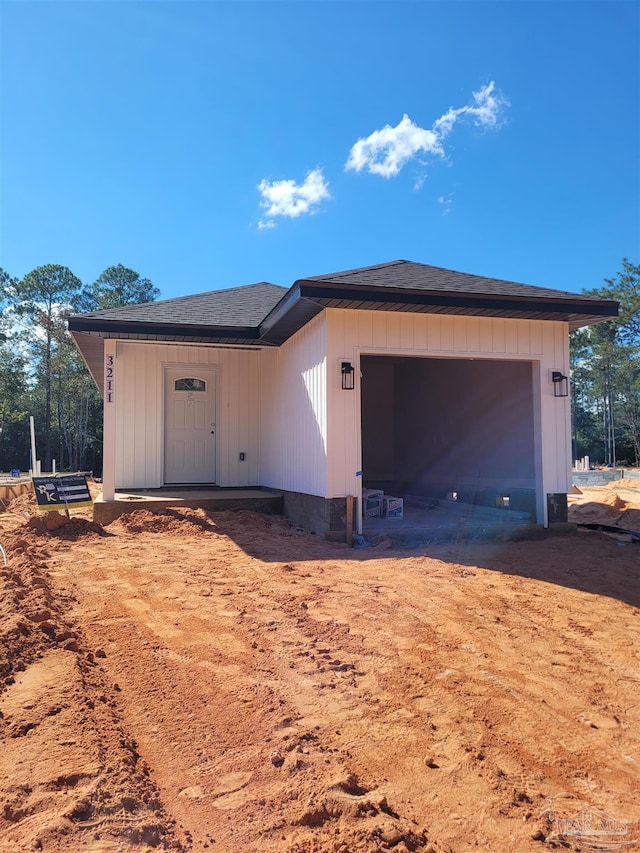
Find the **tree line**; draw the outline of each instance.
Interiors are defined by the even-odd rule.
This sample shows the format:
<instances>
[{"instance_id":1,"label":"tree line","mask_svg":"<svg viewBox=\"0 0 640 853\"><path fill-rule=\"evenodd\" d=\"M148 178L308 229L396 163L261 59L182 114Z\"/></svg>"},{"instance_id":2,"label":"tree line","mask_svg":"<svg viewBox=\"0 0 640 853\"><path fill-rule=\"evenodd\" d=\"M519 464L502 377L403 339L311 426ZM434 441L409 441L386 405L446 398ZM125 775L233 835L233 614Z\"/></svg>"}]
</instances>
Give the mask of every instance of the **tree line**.
<instances>
[{"instance_id":1,"label":"tree line","mask_svg":"<svg viewBox=\"0 0 640 853\"><path fill-rule=\"evenodd\" d=\"M121 264L107 268L92 284L85 284L66 266L49 264L34 269L19 280L0 268L0 471L27 470L32 466L30 458L29 415L34 417L38 453L43 471L51 472L54 458L57 470L102 472L102 400L67 330L66 321L71 314L115 308L128 304L155 301L160 291L147 279Z\"/></svg>"},{"instance_id":2,"label":"tree line","mask_svg":"<svg viewBox=\"0 0 640 853\"><path fill-rule=\"evenodd\" d=\"M29 415L33 415L43 471L51 471L54 458L58 470L87 470L102 473L102 400L65 327L68 315L157 300L160 291L135 271L120 265L107 268L93 284L85 285L66 266L44 265L17 280L0 268L0 471L30 468ZM572 429L573 459L589 455L592 461L605 465L640 466L640 267L624 258L621 270L600 288L582 291L586 294L620 302L620 317L572 332L570 338Z\"/></svg>"},{"instance_id":3,"label":"tree line","mask_svg":"<svg viewBox=\"0 0 640 853\"><path fill-rule=\"evenodd\" d=\"M603 287L584 291L585 294L618 301L620 305L620 317L572 332L570 340L572 403L572 438L574 460L588 455L592 461L609 466L640 466L640 266L624 258L621 269L614 278L606 279Z\"/></svg>"}]
</instances>

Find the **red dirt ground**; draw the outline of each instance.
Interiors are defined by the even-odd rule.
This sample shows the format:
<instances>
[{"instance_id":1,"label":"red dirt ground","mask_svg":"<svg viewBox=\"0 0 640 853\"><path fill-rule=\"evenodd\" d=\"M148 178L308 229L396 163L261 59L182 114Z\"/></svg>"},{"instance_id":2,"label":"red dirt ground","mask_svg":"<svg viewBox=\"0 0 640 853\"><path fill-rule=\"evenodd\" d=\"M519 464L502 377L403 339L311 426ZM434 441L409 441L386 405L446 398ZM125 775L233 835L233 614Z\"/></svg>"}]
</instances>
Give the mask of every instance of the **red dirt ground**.
<instances>
[{"instance_id":1,"label":"red dirt ground","mask_svg":"<svg viewBox=\"0 0 640 853\"><path fill-rule=\"evenodd\" d=\"M355 550L322 541L273 516L181 510L136 511L103 529L79 511L69 523L54 514L39 515L30 496L22 496L0 515L0 539L9 564L0 570L0 852L223 851L227 853L334 853L510 851L637 849L640 836L640 544L586 530L529 541L477 541ZM640 481L626 481L574 497L569 510L574 521L600 521L640 531Z\"/></svg>"}]
</instances>

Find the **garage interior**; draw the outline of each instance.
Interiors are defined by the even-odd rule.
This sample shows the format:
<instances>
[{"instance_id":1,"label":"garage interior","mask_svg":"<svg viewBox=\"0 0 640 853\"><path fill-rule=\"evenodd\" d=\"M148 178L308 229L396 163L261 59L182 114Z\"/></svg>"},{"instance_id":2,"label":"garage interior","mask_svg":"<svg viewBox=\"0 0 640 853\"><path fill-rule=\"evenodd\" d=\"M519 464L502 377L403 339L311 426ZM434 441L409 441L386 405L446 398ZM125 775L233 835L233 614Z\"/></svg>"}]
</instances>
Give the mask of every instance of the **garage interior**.
<instances>
[{"instance_id":1,"label":"garage interior","mask_svg":"<svg viewBox=\"0 0 640 853\"><path fill-rule=\"evenodd\" d=\"M486 359L361 356L361 395L363 488L384 490L384 494L403 497L405 508L454 505L460 515L463 506L489 509L485 516L495 516L498 511L503 520L536 523L536 448L535 443L532 363L527 361L507 361Z\"/></svg>"}]
</instances>

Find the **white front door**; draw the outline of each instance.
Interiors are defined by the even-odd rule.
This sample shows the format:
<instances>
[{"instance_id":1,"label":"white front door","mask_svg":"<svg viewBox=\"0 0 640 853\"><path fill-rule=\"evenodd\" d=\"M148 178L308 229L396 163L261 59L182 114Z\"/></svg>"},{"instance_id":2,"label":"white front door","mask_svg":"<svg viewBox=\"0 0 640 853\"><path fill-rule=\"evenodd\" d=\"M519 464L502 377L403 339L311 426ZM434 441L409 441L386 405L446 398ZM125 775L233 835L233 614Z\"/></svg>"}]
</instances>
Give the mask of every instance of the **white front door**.
<instances>
[{"instance_id":1,"label":"white front door","mask_svg":"<svg viewBox=\"0 0 640 853\"><path fill-rule=\"evenodd\" d=\"M183 368L166 368L165 373L164 484L215 483L215 428L215 371L194 366Z\"/></svg>"}]
</instances>

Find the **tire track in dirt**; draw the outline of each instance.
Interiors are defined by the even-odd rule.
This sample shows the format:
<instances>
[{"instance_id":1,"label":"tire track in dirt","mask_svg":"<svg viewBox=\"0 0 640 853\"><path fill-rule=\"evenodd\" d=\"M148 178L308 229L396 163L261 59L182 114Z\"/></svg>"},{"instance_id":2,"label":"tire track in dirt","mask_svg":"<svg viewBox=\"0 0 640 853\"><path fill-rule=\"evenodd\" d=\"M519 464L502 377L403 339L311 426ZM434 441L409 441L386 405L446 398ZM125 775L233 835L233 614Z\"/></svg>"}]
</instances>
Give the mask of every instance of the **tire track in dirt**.
<instances>
[{"instance_id":1,"label":"tire track in dirt","mask_svg":"<svg viewBox=\"0 0 640 853\"><path fill-rule=\"evenodd\" d=\"M196 709L202 701L192 669L206 664L225 678L208 694L206 704L215 713L217 739L197 753L191 744L205 743L199 722L168 696L163 700L163 711L170 710L176 754L170 780L163 769L163 780L189 802L192 841L203 846L211 839L193 829L194 804L223 809L255 808L256 799L277 815L283 804L300 809L293 834L305 833L321 819L308 815L313 792L324 789L318 778L325 779L330 770L331 787L335 787L335 778L353 778L335 758L338 748L323 744L323 731L317 720L337 720L354 711L354 698L345 699L336 688L338 678L352 674L354 666L334 657L329 649L345 638L345 630L326 631L321 645L300 627L305 623L305 601L287 592L265 596L260 587L239 581L227 567L225 583L206 596L206 610L191 618L172 610L172 602L140 600L153 587L146 577L139 586L139 595L133 608L138 618L136 625L104 616L93 623L108 628L104 639L108 663L120 674L122 691L128 707L136 707L136 696L150 694L150 685L144 683L144 673L152 673L155 683L170 683L177 696L190 692L190 707ZM254 733L245 749L230 750L223 745L233 741L238 702L243 702L243 730ZM225 634L207 628L216 645L223 644L224 654L216 659L204 624L224 614ZM228 831L222 831L215 840L228 846L237 842L237 819ZM151 737L138 729L137 734L151 762L155 747ZM158 631L158 611L174 626L170 632ZM314 719L304 719L310 691L313 696ZM306 647L312 650L297 657L303 663L297 672L294 650ZM382 813L381 805L372 805L368 798L366 808L373 816ZM292 779L303 770L306 782L298 789ZM241 786L227 791L225 780L242 780ZM249 608L252 615L250 625L243 629L242 618ZM339 817L337 805L321 822ZM156 659L140 666L140 655L149 657L149 651ZM257 760L247 764L246 753L257 753ZM125 659L135 648L136 665ZM231 706L231 716L225 725L224 709ZM171 594L182 600L184 590L172 590ZM122 602L130 610L133 603L126 597ZM216 566L207 570L215 581ZM171 638L172 650L161 644ZM222 702L216 691L223 690L226 697ZM283 819L275 818L278 833ZM326 594L327 590L315 588L315 594ZM113 601L114 589L104 598ZM229 634L234 648L230 654ZM224 665L221 656L232 662ZM128 594L128 581L122 589ZM284 795L282 775L286 780Z\"/></svg>"}]
</instances>

